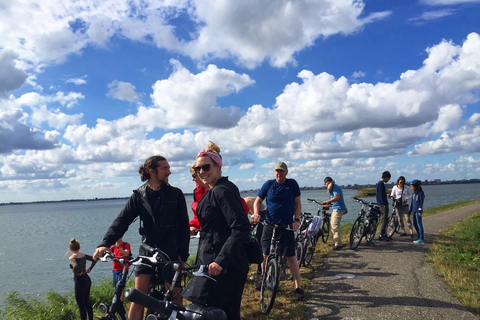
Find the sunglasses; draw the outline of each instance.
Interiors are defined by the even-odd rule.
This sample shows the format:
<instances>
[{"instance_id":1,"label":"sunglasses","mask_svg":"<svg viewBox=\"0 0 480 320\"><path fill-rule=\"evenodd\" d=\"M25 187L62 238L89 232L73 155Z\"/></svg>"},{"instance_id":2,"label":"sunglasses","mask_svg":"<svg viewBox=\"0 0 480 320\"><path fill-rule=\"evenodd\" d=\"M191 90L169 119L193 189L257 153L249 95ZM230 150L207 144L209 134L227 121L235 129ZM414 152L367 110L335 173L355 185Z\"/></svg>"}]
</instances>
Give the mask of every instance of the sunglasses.
<instances>
[{"instance_id":1,"label":"sunglasses","mask_svg":"<svg viewBox=\"0 0 480 320\"><path fill-rule=\"evenodd\" d=\"M201 169L202 170L205 172L208 172L210 170L211 166L211 164L207 164L202 166L196 167L194 167L195 172L199 173Z\"/></svg>"}]
</instances>

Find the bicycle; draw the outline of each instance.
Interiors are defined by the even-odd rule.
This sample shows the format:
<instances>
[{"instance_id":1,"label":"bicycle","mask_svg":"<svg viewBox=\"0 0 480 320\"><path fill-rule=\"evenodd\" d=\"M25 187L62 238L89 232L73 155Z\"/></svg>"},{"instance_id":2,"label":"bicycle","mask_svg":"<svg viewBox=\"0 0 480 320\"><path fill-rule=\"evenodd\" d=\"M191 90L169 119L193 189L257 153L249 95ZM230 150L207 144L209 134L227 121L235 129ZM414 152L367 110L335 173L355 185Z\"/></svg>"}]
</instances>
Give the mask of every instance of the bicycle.
<instances>
[{"instance_id":1,"label":"bicycle","mask_svg":"<svg viewBox=\"0 0 480 320\"><path fill-rule=\"evenodd\" d=\"M111 305L104 303L99 303L99 312L105 315L99 320L114 320L118 319L124 320L128 320L128 316L124 307L122 299L123 292L125 288L129 271L127 267L131 266L144 265L152 267L160 262L164 261L169 257L165 254L157 253L152 256L153 257L141 256L131 259L115 258L111 252L107 251L102 258L98 258L103 262L115 261L124 265L122 272L121 278L115 289L115 290Z\"/></svg>"},{"instance_id":2,"label":"bicycle","mask_svg":"<svg viewBox=\"0 0 480 320\"><path fill-rule=\"evenodd\" d=\"M380 215L379 207L375 204L370 202L366 202L361 199L357 198L352 198L356 201L361 203L362 205L361 209L352 227L350 235L350 249L355 250L360 243L363 237L365 237L368 244L373 244L373 240L375 236L378 224L378 220Z\"/></svg>"},{"instance_id":3,"label":"bicycle","mask_svg":"<svg viewBox=\"0 0 480 320\"><path fill-rule=\"evenodd\" d=\"M194 276L200 276L216 282L216 280L208 275L208 265L183 266L176 262L166 262L166 265L171 265L175 272L173 277L172 284L164 294L162 299L155 298L154 296L148 295L134 288L130 288L126 291L125 296L127 300L137 303L147 308L147 314L145 320L192 320L196 319L209 320L227 320L225 312L221 309L214 307L207 307L197 303L193 303L185 307L172 301L173 299L173 288L175 283L182 277L192 270L199 269L191 274ZM145 246L146 249L155 254L161 254L161 250Z\"/></svg>"},{"instance_id":4,"label":"bicycle","mask_svg":"<svg viewBox=\"0 0 480 320\"><path fill-rule=\"evenodd\" d=\"M290 226L283 226L272 224L273 229L272 240L270 246L270 253L266 261L261 283L260 294L260 305L262 312L268 314L271 310L273 306L278 289L279 283L279 274L281 270L282 262L282 255L280 252L280 239L281 235L278 234L280 229L293 231Z\"/></svg>"},{"instance_id":5,"label":"bicycle","mask_svg":"<svg viewBox=\"0 0 480 320\"><path fill-rule=\"evenodd\" d=\"M320 217L320 212L322 220L319 231L309 237L305 237L304 250L305 251L304 256L303 262L304 266L310 265L312 259L316 248L317 242L321 236L323 243L327 243L330 233L330 223L331 213L327 212L331 207L323 205L317 200L308 198L307 200L310 202L316 203L318 207L317 213L317 217Z\"/></svg>"},{"instance_id":6,"label":"bicycle","mask_svg":"<svg viewBox=\"0 0 480 320\"><path fill-rule=\"evenodd\" d=\"M393 201L393 208L392 213L389 217L387 225L387 230L386 234L388 237L392 237L395 233L400 233L400 224L398 215L397 215L395 210L397 203L394 198Z\"/></svg>"},{"instance_id":7,"label":"bicycle","mask_svg":"<svg viewBox=\"0 0 480 320\"><path fill-rule=\"evenodd\" d=\"M300 220L299 227L295 235L295 252L297 261L300 267L303 263L304 258L305 254L305 248L306 242L305 240L307 237L308 228L312 220L312 214L307 212L302 212L300 216Z\"/></svg>"}]
</instances>

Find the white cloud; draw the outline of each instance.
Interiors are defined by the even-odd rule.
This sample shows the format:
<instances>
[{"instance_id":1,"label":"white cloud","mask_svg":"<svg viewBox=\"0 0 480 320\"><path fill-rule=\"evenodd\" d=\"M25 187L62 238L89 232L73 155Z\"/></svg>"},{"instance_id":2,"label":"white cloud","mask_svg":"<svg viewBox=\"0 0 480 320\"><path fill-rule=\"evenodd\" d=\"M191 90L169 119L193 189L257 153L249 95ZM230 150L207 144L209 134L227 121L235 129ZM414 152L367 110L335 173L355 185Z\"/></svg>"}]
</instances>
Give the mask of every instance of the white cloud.
<instances>
[{"instance_id":1,"label":"white cloud","mask_svg":"<svg viewBox=\"0 0 480 320\"><path fill-rule=\"evenodd\" d=\"M70 78L66 80L66 83L72 83L78 86L81 85L85 84L88 82L86 81L87 75L84 75L84 76L76 78Z\"/></svg>"},{"instance_id":2,"label":"white cloud","mask_svg":"<svg viewBox=\"0 0 480 320\"><path fill-rule=\"evenodd\" d=\"M480 153L480 117L478 113L476 113L462 126L458 130L444 131L438 139L421 143L415 146L413 150L408 153L409 156L414 156L430 154L453 153L462 153L471 154Z\"/></svg>"},{"instance_id":3,"label":"white cloud","mask_svg":"<svg viewBox=\"0 0 480 320\"><path fill-rule=\"evenodd\" d=\"M365 77L367 75L364 72L360 71L355 71L351 76L351 78L356 79Z\"/></svg>"},{"instance_id":4,"label":"white cloud","mask_svg":"<svg viewBox=\"0 0 480 320\"><path fill-rule=\"evenodd\" d=\"M202 0L190 1L149 1L137 2L108 0L97 2L89 0L72 2L67 0L60 5L56 1L46 0L40 3L31 0L5 2L4 7L0 12L0 47L8 47L18 53L24 69L40 71L45 65L62 63L69 55L82 53L85 48L92 44L101 48L107 48L112 37L119 35L131 40L152 43L159 47L175 52L179 52L198 60L208 60L214 57L232 57L245 66L253 67L268 59L272 65L280 67L295 62L294 55L307 47L313 45L315 40L337 34L350 34L359 31L366 24L385 18L391 12L378 12L364 16L364 2L359 0L335 0L313 1L302 0L293 2L278 0L263 2L251 0L226 2L214 2ZM178 18L186 20L191 25L191 29L181 30L185 24L175 25ZM28 20L28 27L23 23Z\"/></svg>"},{"instance_id":5,"label":"white cloud","mask_svg":"<svg viewBox=\"0 0 480 320\"><path fill-rule=\"evenodd\" d=\"M289 63L294 63L294 54L312 45L316 39L340 33L349 34L358 31L364 24L387 17L391 12L375 13L361 19L364 7L363 1L340 0L314 1L307 1L303 0L291 2L276 0L265 2L250 0L241 1L226 5L222 2L213 2L206 0L197 0L195 10L196 20L203 27L198 30L198 37L186 45L183 52L197 58L207 57L211 55L224 58L233 56L243 65L251 68L268 59L273 66L282 67Z\"/></svg>"},{"instance_id":6,"label":"white cloud","mask_svg":"<svg viewBox=\"0 0 480 320\"><path fill-rule=\"evenodd\" d=\"M21 87L26 80L28 76L25 72L16 67L15 59L19 56L12 51L4 49L0 49L0 99L6 97L7 92L12 91Z\"/></svg>"},{"instance_id":7,"label":"white cloud","mask_svg":"<svg viewBox=\"0 0 480 320\"><path fill-rule=\"evenodd\" d=\"M117 80L115 80L108 84L109 92L108 90L107 96L112 98L117 99L122 101L135 102L139 100L139 94L134 90L136 89L134 85L130 83Z\"/></svg>"},{"instance_id":8,"label":"white cloud","mask_svg":"<svg viewBox=\"0 0 480 320\"><path fill-rule=\"evenodd\" d=\"M152 113L157 114L156 119L161 127L169 128L194 127L206 127L227 128L236 125L241 116L239 108L234 106L223 107L217 106L216 99L238 92L247 86L251 85L255 82L247 74L238 74L232 70L220 69L214 65L210 65L203 71L197 74L192 74L176 60L170 60L175 69L168 79L157 81L153 86L152 100L158 110L148 110Z\"/></svg>"}]
</instances>

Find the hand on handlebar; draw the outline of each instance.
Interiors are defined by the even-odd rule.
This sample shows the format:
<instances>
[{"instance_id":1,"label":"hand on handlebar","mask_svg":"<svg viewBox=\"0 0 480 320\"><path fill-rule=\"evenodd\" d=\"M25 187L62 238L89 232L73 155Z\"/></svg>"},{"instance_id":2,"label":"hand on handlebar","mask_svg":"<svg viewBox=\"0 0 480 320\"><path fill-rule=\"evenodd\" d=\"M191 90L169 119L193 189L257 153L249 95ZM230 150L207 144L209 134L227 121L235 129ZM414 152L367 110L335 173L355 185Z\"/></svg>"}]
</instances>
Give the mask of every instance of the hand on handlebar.
<instances>
[{"instance_id":1,"label":"hand on handlebar","mask_svg":"<svg viewBox=\"0 0 480 320\"><path fill-rule=\"evenodd\" d=\"M220 265L215 262L213 262L209 264L208 269L208 275L213 276L218 276L221 272L223 269Z\"/></svg>"},{"instance_id":2,"label":"hand on handlebar","mask_svg":"<svg viewBox=\"0 0 480 320\"><path fill-rule=\"evenodd\" d=\"M110 249L102 245L102 247L100 247L96 248L95 253L94 251L93 257L94 261L96 261L100 258L104 257L105 253L106 252Z\"/></svg>"}]
</instances>

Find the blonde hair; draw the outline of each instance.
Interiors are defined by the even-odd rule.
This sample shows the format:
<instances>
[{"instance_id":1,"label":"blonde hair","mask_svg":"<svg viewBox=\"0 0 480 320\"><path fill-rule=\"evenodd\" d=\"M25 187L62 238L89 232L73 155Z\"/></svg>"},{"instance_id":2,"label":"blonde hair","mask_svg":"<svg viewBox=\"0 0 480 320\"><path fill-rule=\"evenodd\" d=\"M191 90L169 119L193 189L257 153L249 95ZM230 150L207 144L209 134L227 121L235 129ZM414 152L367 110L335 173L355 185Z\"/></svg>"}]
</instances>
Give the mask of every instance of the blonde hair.
<instances>
[{"instance_id":1,"label":"blonde hair","mask_svg":"<svg viewBox=\"0 0 480 320\"><path fill-rule=\"evenodd\" d=\"M80 250L80 243L74 238L73 237L70 241L69 245L69 249L73 251L77 251Z\"/></svg>"},{"instance_id":2,"label":"blonde hair","mask_svg":"<svg viewBox=\"0 0 480 320\"><path fill-rule=\"evenodd\" d=\"M220 154L220 147L213 142L211 141L210 140L207 148L207 149L204 150L207 152L213 152L218 154L219 156Z\"/></svg>"}]
</instances>

